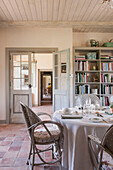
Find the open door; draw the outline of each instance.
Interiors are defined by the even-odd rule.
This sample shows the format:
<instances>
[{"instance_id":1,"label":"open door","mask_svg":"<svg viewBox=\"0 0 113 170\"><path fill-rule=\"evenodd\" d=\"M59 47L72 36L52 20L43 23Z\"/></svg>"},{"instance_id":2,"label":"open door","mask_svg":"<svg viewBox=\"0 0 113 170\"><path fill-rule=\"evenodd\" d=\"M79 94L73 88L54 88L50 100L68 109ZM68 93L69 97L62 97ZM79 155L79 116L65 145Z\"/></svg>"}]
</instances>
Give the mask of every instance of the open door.
<instances>
[{"instance_id":1,"label":"open door","mask_svg":"<svg viewBox=\"0 0 113 170\"><path fill-rule=\"evenodd\" d=\"M70 92L69 93L70 89L70 80L69 76L70 68L69 69L70 63L70 51L69 49L65 49L67 50L60 51L53 54L53 112L60 109L65 108L70 106L69 96Z\"/></svg>"},{"instance_id":2,"label":"open door","mask_svg":"<svg viewBox=\"0 0 113 170\"><path fill-rule=\"evenodd\" d=\"M23 123L23 117L22 113L20 109L20 101L27 105L31 107L32 105L32 100L31 83L31 53L13 53L12 55L11 53L10 64L10 100L10 123Z\"/></svg>"}]
</instances>

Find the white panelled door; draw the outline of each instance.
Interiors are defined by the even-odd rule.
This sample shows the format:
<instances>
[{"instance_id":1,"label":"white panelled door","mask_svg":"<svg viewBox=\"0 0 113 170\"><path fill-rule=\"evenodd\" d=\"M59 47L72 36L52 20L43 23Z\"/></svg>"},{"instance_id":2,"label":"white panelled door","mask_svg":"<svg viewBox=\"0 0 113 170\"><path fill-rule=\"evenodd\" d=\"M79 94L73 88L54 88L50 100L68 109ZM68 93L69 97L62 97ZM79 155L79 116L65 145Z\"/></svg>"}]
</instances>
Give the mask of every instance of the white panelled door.
<instances>
[{"instance_id":1,"label":"white panelled door","mask_svg":"<svg viewBox=\"0 0 113 170\"><path fill-rule=\"evenodd\" d=\"M70 106L69 95L70 87L69 89L70 85L70 80L69 76L70 68L69 70L70 62L70 51L68 48L67 50L59 51L60 52L55 52L53 55L53 112L60 109L65 108Z\"/></svg>"},{"instance_id":2,"label":"white panelled door","mask_svg":"<svg viewBox=\"0 0 113 170\"><path fill-rule=\"evenodd\" d=\"M32 100L31 83L31 53L13 53L11 54L10 63L10 100L10 122L13 123L23 123L24 121L20 106L20 101L27 105L31 107L32 105Z\"/></svg>"}]
</instances>

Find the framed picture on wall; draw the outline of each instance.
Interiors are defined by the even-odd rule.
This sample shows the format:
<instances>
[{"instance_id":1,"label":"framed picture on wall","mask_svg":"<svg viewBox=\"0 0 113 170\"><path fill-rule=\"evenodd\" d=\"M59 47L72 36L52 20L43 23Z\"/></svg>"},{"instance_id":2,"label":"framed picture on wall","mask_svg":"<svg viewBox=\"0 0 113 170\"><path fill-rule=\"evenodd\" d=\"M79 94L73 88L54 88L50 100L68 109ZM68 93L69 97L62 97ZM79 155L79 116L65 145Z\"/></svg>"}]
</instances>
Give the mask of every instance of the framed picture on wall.
<instances>
[{"instance_id":1,"label":"framed picture on wall","mask_svg":"<svg viewBox=\"0 0 113 170\"><path fill-rule=\"evenodd\" d=\"M66 73L66 63L61 63L61 73Z\"/></svg>"}]
</instances>

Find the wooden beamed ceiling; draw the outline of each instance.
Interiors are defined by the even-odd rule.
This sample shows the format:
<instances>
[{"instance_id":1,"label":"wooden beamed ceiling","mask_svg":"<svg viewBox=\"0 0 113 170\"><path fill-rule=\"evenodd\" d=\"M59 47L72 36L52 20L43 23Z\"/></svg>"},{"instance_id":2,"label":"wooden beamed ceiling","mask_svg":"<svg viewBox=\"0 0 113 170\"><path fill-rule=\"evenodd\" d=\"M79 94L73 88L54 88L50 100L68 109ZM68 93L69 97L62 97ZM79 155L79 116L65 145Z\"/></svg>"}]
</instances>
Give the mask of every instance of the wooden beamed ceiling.
<instances>
[{"instance_id":1,"label":"wooden beamed ceiling","mask_svg":"<svg viewBox=\"0 0 113 170\"><path fill-rule=\"evenodd\" d=\"M22 26L26 25L28 26L49 27L62 27L71 28L76 32L113 32L113 10L108 3L103 3L103 0L0 0L0 26Z\"/></svg>"}]
</instances>

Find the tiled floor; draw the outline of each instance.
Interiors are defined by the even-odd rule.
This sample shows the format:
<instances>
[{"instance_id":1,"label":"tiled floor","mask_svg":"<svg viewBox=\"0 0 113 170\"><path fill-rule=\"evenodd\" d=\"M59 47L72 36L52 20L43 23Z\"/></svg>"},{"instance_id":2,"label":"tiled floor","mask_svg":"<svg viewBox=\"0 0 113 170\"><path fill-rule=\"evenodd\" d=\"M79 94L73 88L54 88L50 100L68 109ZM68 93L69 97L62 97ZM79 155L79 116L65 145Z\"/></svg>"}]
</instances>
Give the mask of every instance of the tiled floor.
<instances>
[{"instance_id":1,"label":"tiled floor","mask_svg":"<svg viewBox=\"0 0 113 170\"><path fill-rule=\"evenodd\" d=\"M26 160L28 155L30 143L26 128L25 124L8 124L10 125L3 124L5 125L0 125L0 170L25 170L29 169L27 165L26 164ZM52 108L51 104L49 107L47 104L47 106L36 108L35 107L33 108L36 112L39 111L43 111L48 113L52 113ZM45 168L43 167L35 167L35 170L57 170L59 169L58 166L54 165L55 166L51 167L46 166ZM43 157L46 159L50 159L51 154L49 151L47 154L43 154Z\"/></svg>"}]
</instances>

